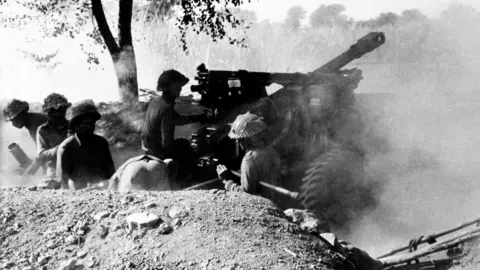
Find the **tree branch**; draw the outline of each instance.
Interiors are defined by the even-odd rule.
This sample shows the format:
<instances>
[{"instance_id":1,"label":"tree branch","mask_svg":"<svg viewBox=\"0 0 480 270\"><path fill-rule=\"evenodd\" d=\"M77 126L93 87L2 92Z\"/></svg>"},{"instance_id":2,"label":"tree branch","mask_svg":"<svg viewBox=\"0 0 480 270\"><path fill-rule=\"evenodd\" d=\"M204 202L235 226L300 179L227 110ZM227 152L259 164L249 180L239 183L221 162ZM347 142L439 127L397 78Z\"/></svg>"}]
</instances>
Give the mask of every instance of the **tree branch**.
<instances>
[{"instance_id":1,"label":"tree branch","mask_svg":"<svg viewBox=\"0 0 480 270\"><path fill-rule=\"evenodd\" d=\"M110 29L104 12L101 0L91 0L92 6L92 11L97 23L99 30L102 36L107 48L112 56L112 57L117 54L120 53L120 49L116 42Z\"/></svg>"},{"instance_id":2,"label":"tree branch","mask_svg":"<svg viewBox=\"0 0 480 270\"><path fill-rule=\"evenodd\" d=\"M133 46L132 39L131 26L132 14L133 4L133 0L119 0L119 17L118 21L119 33L119 45L121 49L127 46Z\"/></svg>"}]
</instances>

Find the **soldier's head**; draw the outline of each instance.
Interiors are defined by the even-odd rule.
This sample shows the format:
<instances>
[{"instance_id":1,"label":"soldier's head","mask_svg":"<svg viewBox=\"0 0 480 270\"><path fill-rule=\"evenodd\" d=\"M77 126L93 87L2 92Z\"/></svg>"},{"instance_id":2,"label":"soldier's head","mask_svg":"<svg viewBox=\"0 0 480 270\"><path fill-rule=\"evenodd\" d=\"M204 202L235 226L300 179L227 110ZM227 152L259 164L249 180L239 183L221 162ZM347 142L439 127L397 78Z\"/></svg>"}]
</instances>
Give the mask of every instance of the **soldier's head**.
<instances>
[{"instance_id":1,"label":"soldier's head","mask_svg":"<svg viewBox=\"0 0 480 270\"><path fill-rule=\"evenodd\" d=\"M179 96L182 89L189 81L189 79L181 73L173 69L163 72L159 77L157 83L157 91L161 91L165 94L171 96L175 98Z\"/></svg>"},{"instance_id":2,"label":"soldier's head","mask_svg":"<svg viewBox=\"0 0 480 270\"><path fill-rule=\"evenodd\" d=\"M245 150L259 145L264 143L264 132L267 128L267 126L264 122L262 118L254 114L248 112L242 115L238 115L234 122L231 125L231 129L228 135L231 139L237 140L240 146Z\"/></svg>"},{"instance_id":3,"label":"soldier's head","mask_svg":"<svg viewBox=\"0 0 480 270\"><path fill-rule=\"evenodd\" d=\"M17 99L14 99L10 102L9 102L3 110L3 116L5 121L11 121L13 126L20 129L24 127L28 121L28 117L29 105L26 101L22 101Z\"/></svg>"},{"instance_id":4,"label":"soldier's head","mask_svg":"<svg viewBox=\"0 0 480 270\"><path fill-rule=\"evenodd\" d=\"M42 109L50 118L55 119L65 119L67 109L72 105L68 101L63 95L55 93L51 94L45 98L44 103Z\"/></svg>"},{"instance_id":5,"label":"soldier's head","mask_svg":"<svg viewBox=\"0 0 480 270\"><path fill-rule=\"evenodd\" d=\"M70 127L72 131L80 135L85 136L90 136L94 134L96 121L98 121L101 117L101 116L92 100L83 100L73 105L68 109L67 114L67 118L70 122Z\"/></svg>"}]
</instances>

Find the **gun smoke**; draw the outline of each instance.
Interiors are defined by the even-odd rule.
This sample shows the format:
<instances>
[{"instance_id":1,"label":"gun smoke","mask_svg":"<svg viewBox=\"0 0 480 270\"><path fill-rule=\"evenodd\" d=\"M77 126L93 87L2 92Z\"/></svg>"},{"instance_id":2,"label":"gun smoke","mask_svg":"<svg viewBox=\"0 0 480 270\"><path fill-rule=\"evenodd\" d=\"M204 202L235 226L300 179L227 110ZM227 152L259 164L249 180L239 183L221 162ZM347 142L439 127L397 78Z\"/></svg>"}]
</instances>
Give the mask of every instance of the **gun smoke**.
<instances>
[{"instance_id":1,"label":"gun smoke","mask_svg":"<svg viewBox=\"0 0 480 270\"><path fill-rule=\"evenodd\" d=\"M480 185L478 178L480 172L478 168L480 144L477 137L480 121L476 115L480 108L480 93L478 93L478 65L480 58L480 39L465 28L465 25L479 25L479 13L475 12L476 16L467 16L456 13L456 17L446 16L439 20L432 20L430 28L416 48L412 47L410 51L399 52L406 55L421 51L423 56L412 62L398 62L387 68L395 72L387 72L368 66L363 67L365 80L358 90L362 92L386 92L391 95L378 95L376 101L368 103L369 111L377 116L372 127L376 136L387 138L386 152L373 154L370 165L382 178L382 193L378 196L379 204L370 214L366 215L353 226L356 230L346 238L374 255L379 255L397 247L405 245L413 238L434 233L478 217L477 203L479 203ZM374 72L380 72L381 79L375 78ZM429 59L428 52L436 57ZM378 82L388 86L378 87Z\"/></svg>"},{"instance_id":2,"label":"gun smoke","mask_svg":"<svg viewBox=\"0 0 480 270\"><path fill-rule=\"evenodd\" d=\"M435 232L476 217L476 206L480 199L479 162L480 143L476 142L480 120L476 115L480 110L480 76L480 38L472 33L469 28L480 23L479 12L453 6L441 18L418 22L414 21L395 26L384 26L374 30L384 31L387 39L386 45L350 66L362 68L364 78L356 91L370 140L368 157L371 173L376 175L374 181L383 192L374 194L378 203L374 209L350 226L355 229L342 237L376 256L396 246L407 244L410 238ZM349 46L357 38L373 29L332 27L327 29L304 29L296 33L285 33L281 27L264 21L256 24L251 29L248 49L239 49L220 43L212 43L202 36L191 35L190 43L195 45L189 56L175 50L173 35L168 34L172 27L168 25L157 26L165 35L156 34L153 44L138 44L139 83L152 86L160 70L174 68L193 76L195 67L205 61L211 69L219 69L285 72L309 72ZM39 101L52 92L62 93L74 101L85 98L103 100L115 95L117 83L112 66L106 73L98 71L95 79L89 80L91 73L79 72L66 73L52 72L51 76L31 74L42 82L34 98ZM6 149L9 142L16 140L30 157L37 151L26 131L1 123L1 164L3 168L15 162ZM8 97L20 92L19 98L31 98L32 88L22 92L16 81L3 75L1 85L11 87ZM18 185L20 178L2 174L0 186ZM83 60L62 59L69 65L60 68L70 70ZM138 121L138 117L125 115L118 119L131 123ZM80 86L72 85L71 81L82 82ZM106 56L105 66L112 64ZM130 153L119 159L132 157Z\"/></svg>"}]
</instances>

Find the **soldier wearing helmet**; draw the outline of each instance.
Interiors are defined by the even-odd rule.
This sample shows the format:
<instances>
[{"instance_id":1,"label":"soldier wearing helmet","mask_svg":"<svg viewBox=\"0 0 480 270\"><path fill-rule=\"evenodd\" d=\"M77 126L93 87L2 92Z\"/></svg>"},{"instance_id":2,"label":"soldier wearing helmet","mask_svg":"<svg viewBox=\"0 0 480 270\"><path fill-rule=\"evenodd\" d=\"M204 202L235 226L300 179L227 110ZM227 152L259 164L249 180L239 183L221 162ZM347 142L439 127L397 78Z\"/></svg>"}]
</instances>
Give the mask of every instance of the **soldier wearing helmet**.
<instances>
[{"instance_id":1,"label":"soldier wearing helmet","mask_svg":"<svg viewBox=\"0 0 480 270\"><path fill-rule=\"evenodd\" d=\"M57 154L56 174L58 181L62 189L81 189L86 187L90 184L96 184L100 182L109 180L115 171L114 165L107 140L100 136L94 134L95 128L95 124L101 117L101 116L92 100L85 100L75 104L68 109L67 114L67 118L70 122L71 131L73 135L69 137L60 144Z\"/></svg>"},{"instance_id":2,"label":"soldier wearing helmet","mask_svg":"<svg viewBox=\"0 0 480 270\"><path fill-rule=\"evenodd\" d=\"M157 84L157 91L163 92L160 97L154 97L149 104L146 115L141 134L142 138L142 147L149 154L161 159L165 159L170 158L178 162L180 166L187 164L191 155L191 150L188 143L181 139L175 140L174 136L175 132L175 127L179 125L184 125L196 122L200 122L206 119L204 115L185 116L179 114L174 110L175 100L179 97L183 86L187 84L189 79L179 72L172 69L164 72L159 76ZM180 169L179 172L187 171Z\"/></svg>"},{"instance_id":3,"label":"soldier wearing helmet","mask_svg":"<svg viewBox=\"0 0 480 270\"><path fill-rule=\"evenodd\" d=\"M42 108L44 113L48 114L48 120L37 129L37 149L38 157L42 163L46 164L47 169L45 177L40 184L40 188L52 188L57 184L56 179L56 170L57 152L59 145L67 138L69 122L66 119L66 111L71 105L64 96L56 93L53 93L46 97Z\"/></svg>"},{"instance_id":4,"label":"soldier wearing helmet","mask_svg":"<svg viewBox=\"0 0 480 270\"><path fill-rule=\"evenodd\" d=\"M233 181L234 175L223 165L217 165L217 174L223 181L226 190L231 191L243 191L252 194L259 194L272 200L275 201L275 195L272 191L266 190L261 190L258 184L259 180L275 185L280 185L281 173L281 163L279 155L274 149L267 145L264 138L266 133L267 127L262 118L247 111L247 114L239 115L231 125L231 129L228 135L231 138L237 140L240 146L246 153L242 161L240 170L240 185Z\"/></svg>"},{"instance_id":5,"label":"soldier wearing helmet","mask_svg":"<svg viewBox=\"0 0 480 270\"><path fill-rule=\"evenodd\" d=\"M36 144L36 138L37 130L39 126L47 121L48 117L42 114L29 112L29 105L26 101L22 101L14 98L11 102L9 102L3 110L3 117L6 122L10 121L15 128L21 129L25 127L28 131L31 137Z\"/></svg>"}]
</instances>

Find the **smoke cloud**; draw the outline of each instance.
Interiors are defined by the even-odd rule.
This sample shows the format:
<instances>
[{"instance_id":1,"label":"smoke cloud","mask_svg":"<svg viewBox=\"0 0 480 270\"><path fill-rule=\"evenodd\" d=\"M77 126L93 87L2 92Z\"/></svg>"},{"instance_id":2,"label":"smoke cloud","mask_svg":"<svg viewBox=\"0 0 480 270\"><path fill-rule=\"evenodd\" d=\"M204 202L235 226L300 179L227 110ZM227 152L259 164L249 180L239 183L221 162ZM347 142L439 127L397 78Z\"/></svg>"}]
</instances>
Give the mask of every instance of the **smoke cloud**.
<instances>
[{"instance_id":1,"label":"smoke cloud","mask_svg":"<svg viewBox=\"0 0 480 270\"><path fill-rule=\"evenodd\" d=\"M346 238L374 255L385 253L394 248L406 245L412 238L438 232L475 218L479 215L477 206L480 201L479 162L480 143L478 138L480 119L476 116L480 109L480 97L478 80L480 53L480 39L464 26L478 24L480 16L462 16L462 12L474 12L470 9L459 10L453 5L448 11L456 13L456 18L445 13L439 21L432 21L430 28L419 47L414 47L409 51L398 52L408 55L421 50L424 56L411 63L399 61L381 70L369 66L363 68L365 72L365 84L360 86L360 92L386 92L390 95L365 96L359 95L359 100L363 100L370 116L375 115L373 127L377 136L385 138L389 147L385 153L373 155L370 166L384 178L383 191L379 198L379 205L369 214L365 216L354 226L356 230ZM436 56L434 58L424 57L428 53ZM378 71L380 76L372 75Z\"/></svg>"},{"instance_id":2,"label":"smoke cloud","mask_svg":"<svg viewBox=\"0 0 480 270\"><path fill-rule=\"evenodd\" d=\"M135 44L138 70L138 81L141 88L154 88L156 79L162 70L174 68L193 78L196 66L205 62L209 69L246 70L274 72L310 72L340 53L369 31L384 31L388 41L382 47L350 64L363 70L363 78L356 92L371 138L368 159L371 170L381 181L382 192L378 196L379 203L375 209L352 226L355 230L341 237L376 255L402 244L406 244L410 238L444 229L475 217L480 196L480 166L480 145L478 139L480 120L476 115L480 110L480 39L472 29L480 23L479 12L467 6L453 5L438 19L401 19L395 24L373 25L366 23L362 26L345 22L342 26L314 27L304 26L294 31L288 30L283 24L266 21L255 22L247 32L247 49L230 46L227 41L214 43L204 36L190 33L187 38L192 47L188 56L181 50L176 35L177 31L172 24L151 25L144 33L148 42ZM114 67L109 56L105 54L100 57L100 64L106 71L90 71L75 41L70 41L59 53L59 63L55 69L47 71L29 66L16 50L24 40L16 36L14 45L1 44L0 85L4 99L15 97L39 102L51 92L61 93L74 102L80 99L91 98L98 102L118 99L117 84ZM14 129L9 123L2 123L0 148L1 156L0 164L3 169L16 162L5 149L9 142L16 140L30 157L35 154L35 146L25 130ZM1 174L0 185L18 184L20 180L10 175ZM123 115L116 118L134 125L139 121L138 117ZM55 39L47 47L59 45ZM3 31L3 35L14 36L11 32ZM22 50L34 50L33 46Z\"/></svg>"}]
</instances>

